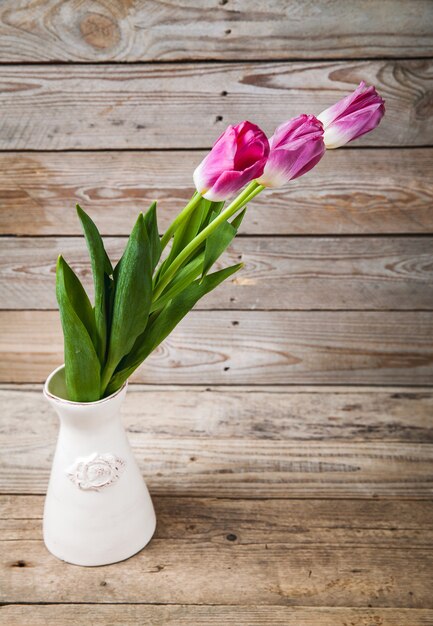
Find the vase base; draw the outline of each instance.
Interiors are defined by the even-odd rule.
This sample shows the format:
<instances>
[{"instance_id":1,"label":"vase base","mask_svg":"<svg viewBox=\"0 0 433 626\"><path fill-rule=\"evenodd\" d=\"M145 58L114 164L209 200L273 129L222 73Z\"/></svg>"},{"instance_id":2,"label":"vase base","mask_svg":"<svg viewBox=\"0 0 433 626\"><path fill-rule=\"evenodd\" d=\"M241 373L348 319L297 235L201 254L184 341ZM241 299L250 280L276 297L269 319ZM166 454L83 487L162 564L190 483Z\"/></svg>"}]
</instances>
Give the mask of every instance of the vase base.
<instances>
[{"instance_id":1,"label":"vase base","mask_svg":"<svg viewBox=\"0 0 433 626\"><path fill-rule=\"evenodd\" d=\"M72 565L88 567L97 567L109 565L124 561L137 554L147 546L153 537L156 529L156 517L150 532L146 533L146 537L136 544L135 546L130 544L127 549L123 550L118 549L109 551L105 554L98 555L100 557L90 555L79 557L65 554L59 546L53 545L44 537L44 542L47 549L55 558Z\"/></svg>"}]
</instances>

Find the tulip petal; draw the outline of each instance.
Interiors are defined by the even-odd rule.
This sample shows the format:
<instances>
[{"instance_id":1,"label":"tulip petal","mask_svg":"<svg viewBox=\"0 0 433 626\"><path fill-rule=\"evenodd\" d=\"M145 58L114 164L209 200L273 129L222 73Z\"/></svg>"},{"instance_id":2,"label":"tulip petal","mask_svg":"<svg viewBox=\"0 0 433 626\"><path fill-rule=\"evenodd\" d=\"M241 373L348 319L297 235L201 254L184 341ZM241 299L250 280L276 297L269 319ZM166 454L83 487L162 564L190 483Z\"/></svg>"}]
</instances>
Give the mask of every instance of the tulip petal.
<instances>
[{"instance_id":1,"label":"tulip petal","mask_svg":"<svg viewBox=\"0 0 433 626\"><path fill-rule=\"evenodd\" d=\"M207 199L214 201L221 201L236 193L244 186L263 172L264 166L269 153L269 143L267 137L259 127L245 120L236 126L229 126L226 130L218 139L209 153L197 167L193 175L194 183L198 192Z\"/></svg>"},{"instance_id":2,"label":"tulip petal","mask_svg":"<svg viewBox=\"0 0 433 626\"><path fill-rule=\"evenodd\" d=\"M209 200L216 201L221 201L233 195L252 180L262 175L266 160L262 159L243 171L238 171L234 170L223 172L210 190L205 193L203 197Z\"/></svg>"},{"instance_id":3,"label":"tulip petal","mask_svg":"<svg viewBox=\"0 0 433 626\"><path fill-rule=\"evenodd\" d=\"M380 105L374 105L367 110L361 111L353 113L349 116L336 121L325 130L324 137L326 148L331 149L340 147L367 133L376 128L383 116L383 113Z\"/></svg>"},{"instance_id":4,"label":"tulip petal","mask_svg":"<svg viewBox=\"0 0 433 626\"><path fill-rule=\"evenodd\" d=\"M325 151L325 146L323 140L323 124L313 116L303 114L286 122L278 127L270 141L270 153L264 169L264 174L256 181L264 186L273 188L282 186L292 180L306 173L315 166L322 157Z\"/></svg>"},{"instance_id":5,"label":"tulip petal","mask_svg":"<svg viewBox=\"0 0 433 626\"><path fill-rule=\"evenodd\" d=\"M373 86L368 87L362 81L359 86L350 94L321 113L318 118L323 124L325 129L324 138L325 144L328 149L337 148L355 139L377 127L385 113L384 101Z\"/></svg>"},{"instance_id":6,"label":"tulip petal","mask_svg":"<svg viewBox=\"0 0 433 626\"><path fill-rule=\"evenodd\" d=\"M341 99L333 105L320 113L317 117L323 124L325 129L330 124L347 110L358 96L362 93L366 86L365 82L362 80L358 87L350 94Z\"/></svg>"}]
</instances>

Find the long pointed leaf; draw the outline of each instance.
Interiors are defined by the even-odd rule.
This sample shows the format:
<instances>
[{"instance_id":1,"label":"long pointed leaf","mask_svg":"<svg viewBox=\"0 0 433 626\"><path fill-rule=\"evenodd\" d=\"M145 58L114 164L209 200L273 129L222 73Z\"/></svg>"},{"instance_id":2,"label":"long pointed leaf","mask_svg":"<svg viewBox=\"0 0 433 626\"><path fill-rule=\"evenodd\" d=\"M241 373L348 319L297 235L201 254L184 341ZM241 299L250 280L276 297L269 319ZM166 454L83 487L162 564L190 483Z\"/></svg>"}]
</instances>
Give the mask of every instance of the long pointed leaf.
<instances>
[{"instance_id":1,"label":"long pointed leaf","mask_svg":"<svg viewBox=\"0 0 433 626\"><path fill-rule=\"evenodd\" d=\"M61 261L64 285L70 301L71 306L85 327L94 345L96 340L95 318L93 309L87 294L78 277L62 256L62 261Z\"/></svg>"},{"instance_id":2,"label":"long pointed leaf","mask_svg":"<svg viewBox=\"0 0 433 626\"><path fill-rule=\"evenodd\" d=\"M144 216L144 221L150 245L150 249L152 274L161 256L162 250L158 228L156 207L157 209L157 203L153 202Z\"/></svg>"},{"instance_id":3,"label":"long pointed leaf","mask_svg":"<svg viewBox=\"0 0 433 626\"><path fill-rule=\"evenodd\" d=\"M199 230L203 220L212 203L208 200L202 198L201 200L195 209L190 215L179 227L175 232L172 246L169 257L170 261L195 237Z\"/></svg>"},{"instance_id":4,"label":"long pointed leaf","mask_svg":"<svg viewBox=\"0 0 433 626\"><path fill-rule=\"evenodd\" d=\"M193 211L184 221L180 223L175 231L172 246L168 256L160 266L156 275L155 286L157 286L159 280L175 258L197 234L202 228L204 223L208 220L209 214L215 204L219 206L224 203L215 203L202 198ZM201 248L196 251L195 256L201 252Z\"/></svg>"},{"instance_id":5,"label":"long pointed leaf","mask_svg":"<svg viewBox=\"0 0 433 626\"><path fill-rule=\"evenodd\" d=\"M220 202L211 202L209 207L200 227L200 231L202 231L216 216L220 214L225 204L225 200Z\"/></svg>"},{"instance_id":6,"label":"long pointed leaf","mask_svg":"<svg viewBox=\"0 0 433 626\"><path fill-rule=\"evenodd\" d=\"M90 336L84 324L75 310L72 302L76 301L76 294L71 293L71 279L70 270L63 258L59 256L56 272L56 291L64 337L65 371L65 377L69 400L83 402L90 402L100 399L100 363Z\"/></svg>"},{"instance_id":7,"label":"long pointed leaf","mask_svg":"<svg viewBox=\"0 0 433 626\"><path fill-rule=\"evenodd\" d=\"M119 388L132 373L157 346L164 340L187 313L191 310L198 300L211 291L241 268L243 264L238 264L206 276L201 282L196 281L190 285L181 293L167 304L161 312L155 316L141 336L137 338L133 350L122 361L117 371L112 378L106 390L107 395L112 393Z\"/></svg>"},{"instance_id":8,"label":"long pointed leaf","mask_svg":"<svg viewBox=\"0 0 433 626\"><path fill-rule=\"evenodd\" d=\"M211 233L206 241L204 262L203 264L202 277L206 276L206 275L214 263L226 249L236 234L236 230L228 222L224 222L212 233Z\"/></svg>"},{"instance_id":9,"label":"long pointed leaf","mask_svg":"<svg viewBox=\"0 0 433 626\"><path fill-rule=\"evenodd\" d=\"M106 282L105 275L110 276L113 271L112 266L104 247L103 241L95 224L83 209L77 204L76 209L83 228L91 261L94 285L95 297L95 320L97 339L96 349L101 364L104 363L106 351L108 329L106 315Z\"/></svg>"},{"instance_id":10,"label":"long pointed leaf","mask_svg":"<svg viewBox=\"0 0 433 626\"><path fill-rule=\"evenodd\" d=\"M246 208L231 222L226 221L220 224L210 235L206 241L205 252L202 275L204 277L209 271L215 262L227 248L234 238L245 214Z\"/></svg>"},{"instance_id":11,"label":"long pointed leaf","mask_svg":"<svg viewBox=\"0 0 433 626\"><path fill-rule=\"evenodd\" d=\"M130 236L123 255L114 271L115 281L114 299L107 361L104 369L102 385L104 389L121 358L130 351L136 339L144 330L147 323L152 297L152 277L150 245L142 214L140 214Z\"/></svg>"},{"instance_id":12,"label":"long pointed leaf","mask_svg":"<svg viewBox=\"0 0 433 626\"><path fill-rule=\"evenodd\" d=\"M152 302L150 312L153 312L162 309L165 305L182 291L202 273L202 268L204 256L203 252L186 265L180 269L173 280L159 298L154 302Z\"/></svg>"},{"instance_id":13,"label":"long pointed leaf","mask_svg":"<svg viewBox=\"0 0 433 626\"><path fill-rule=\"evenodd\" d=\"M241 224L246 213L247 207L245 207L239 214L235 216L231 222L231 224L236 230L236 232L239 228Z\"/></svg>"}]
</instances>

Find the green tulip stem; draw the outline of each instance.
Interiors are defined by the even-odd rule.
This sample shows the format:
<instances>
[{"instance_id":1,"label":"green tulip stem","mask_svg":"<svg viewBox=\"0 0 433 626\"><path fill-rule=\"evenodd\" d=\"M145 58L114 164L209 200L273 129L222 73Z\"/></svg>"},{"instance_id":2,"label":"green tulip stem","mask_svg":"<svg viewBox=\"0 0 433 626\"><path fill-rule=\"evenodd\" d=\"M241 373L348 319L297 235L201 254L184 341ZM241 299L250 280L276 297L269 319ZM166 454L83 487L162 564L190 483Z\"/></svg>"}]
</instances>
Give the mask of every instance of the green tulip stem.
<instances>
[{"instance_id":1,"label":"green tulip stem","mask_svg":"<svg viewBox=\"0 0 433 626\"><path fill-rule=\"evenodd\" d=\"M197 205L203 197L196 191L189 202L179 214L173 221L168 228L162 237L160 241L161 245L161 251L165 248L172 236L180 224L187 218Z\"/></svg>"},{"instance_id":2,"label":"green tulip stem","mask_svg":"<svg viewBox=\"0 0 433 626\"><path fill-rule=\"evenodd\" d=\"M157 300L171 280L176 272L189 257L207 238L218 226L233 215L254 197L265 188L254 180L233 200L231 204L214 219L209 225L196 235L184 249L179 254L172 262L165 272L154 294L153 301Z\"/></svg>"}]
</instances>

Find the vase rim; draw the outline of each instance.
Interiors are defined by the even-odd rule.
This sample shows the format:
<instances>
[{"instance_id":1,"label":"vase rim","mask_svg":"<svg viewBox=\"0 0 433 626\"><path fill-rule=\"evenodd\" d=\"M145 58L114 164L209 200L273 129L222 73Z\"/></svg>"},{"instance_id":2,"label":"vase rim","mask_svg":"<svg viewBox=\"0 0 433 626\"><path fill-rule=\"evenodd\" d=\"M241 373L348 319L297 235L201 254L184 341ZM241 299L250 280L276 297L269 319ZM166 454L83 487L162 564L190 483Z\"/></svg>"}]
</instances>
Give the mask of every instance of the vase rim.
<instances>
[{"instance_id":1,"label":"vase rim","mask_svg":"<svg viewBox=\"0 0 433 626\"><path fill-rule=\"evenodd\" d=\"M46 380L44 384L43 391L45 397L50 400L63 404L67 404L75 406L92 406L101 404L109 401L113 399L123 391L128 385L128 381L125 381L121 387L110 395L106 397L96 401L88 402L79 402L65 399L55 395L49 390L49 386L53 378L57 373L65 368L65 364L62 364L53 370L49 375Z\"/></svg>"}]
</instances>

